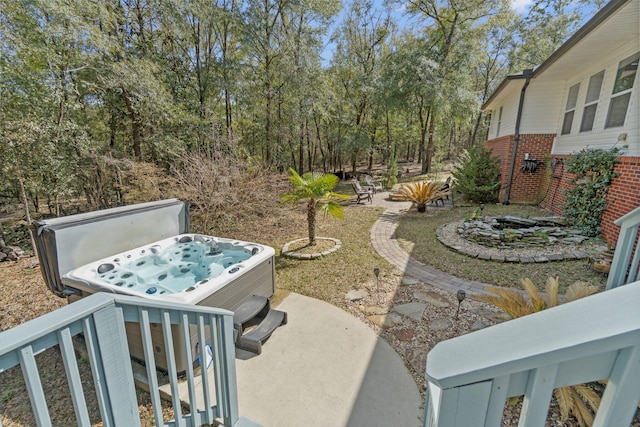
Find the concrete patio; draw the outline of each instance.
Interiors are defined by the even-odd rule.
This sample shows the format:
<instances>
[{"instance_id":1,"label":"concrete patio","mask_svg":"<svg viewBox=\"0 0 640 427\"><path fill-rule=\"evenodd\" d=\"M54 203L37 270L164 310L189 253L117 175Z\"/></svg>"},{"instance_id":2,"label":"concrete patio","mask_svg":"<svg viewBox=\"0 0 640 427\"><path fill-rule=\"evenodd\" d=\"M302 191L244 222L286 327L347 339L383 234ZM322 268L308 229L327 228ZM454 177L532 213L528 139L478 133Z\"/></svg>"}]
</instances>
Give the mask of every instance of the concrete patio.
<instances>
[{"instance_id":1,"label":"concrete patio","mask_svg":"<svg viewBox=\"0 0 640 427\"><path fill-rule=\"evenodd\" d=\"M328 303L294 293L276 297L277 308L288 313L288 323L277 329L265 344L260 355L236 349L236 362L239 411L242 416L267 427L333 426L356 427L389 426L417 427L422 425L423 401L415 382L397 353L369 327L357 318ZM186 404L188 400L187 382L180 382L180 399ZM138 381L146 382L144 369L139 365L136 376ZM161 391L170 397L172 388L166 383L161 386ZM202 393L199 385L195 393Z\"/></svg>"},{"instance_id":2,"label":"concrete patio","mask_svg":"<svg viewBox=\"0 0 640 427\"><path fill-rule=\"evenodd\" d=\"M297 294L290 294L277 306L288 313L289 323L277 329L265 345L261 355L243 359L248 353L238 354L237 369L240 414L265 426L285 427L290 426L421 426L422 399L413 379L405 367L403 361L389 345L357 318L330 304Z\"/></svg>"}]
</instances>

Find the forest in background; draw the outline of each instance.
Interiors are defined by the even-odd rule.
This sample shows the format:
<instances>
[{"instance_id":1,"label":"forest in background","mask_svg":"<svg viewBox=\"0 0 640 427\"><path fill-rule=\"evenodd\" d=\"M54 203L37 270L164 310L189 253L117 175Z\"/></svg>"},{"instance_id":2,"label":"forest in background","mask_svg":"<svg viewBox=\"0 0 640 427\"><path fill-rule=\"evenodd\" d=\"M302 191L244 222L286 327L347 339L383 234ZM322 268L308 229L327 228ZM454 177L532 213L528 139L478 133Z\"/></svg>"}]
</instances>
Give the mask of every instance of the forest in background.
<instances>
[{"instance_id":1,"label":"forest in background","mask_svg":"<svg viewBox=\"0 0 640 427\"><path fill-rule=\"evenodd\" d=\"M88 209L108 207L150 197L159 198L167 194L162 185L169 178L205 192L200 198L210 197L197 170L217 170L214 177L232 189L234 180L251 180L293 167L301 174L312 169L325 172L354 171L357 165L386 165L389 158L420 163L424 173L437 161L450 158L486 138L488 121L479 108L505 75L538 65L585 21L584 13L603 5L597 1L537 0L526 15L515 14L509 0L417 0L379 4L364 0L354 0L344 5L336 0L0 0L0 204L21 200L38 211L44 204L54 216L65 212L64 201L82 199ZM412 20L410 29L396 21L398 7ZM335 48L330 59L321 57L328 39ZM137 198L134 193L142 190L159 194Z\"/></svg>"}]
</instances>

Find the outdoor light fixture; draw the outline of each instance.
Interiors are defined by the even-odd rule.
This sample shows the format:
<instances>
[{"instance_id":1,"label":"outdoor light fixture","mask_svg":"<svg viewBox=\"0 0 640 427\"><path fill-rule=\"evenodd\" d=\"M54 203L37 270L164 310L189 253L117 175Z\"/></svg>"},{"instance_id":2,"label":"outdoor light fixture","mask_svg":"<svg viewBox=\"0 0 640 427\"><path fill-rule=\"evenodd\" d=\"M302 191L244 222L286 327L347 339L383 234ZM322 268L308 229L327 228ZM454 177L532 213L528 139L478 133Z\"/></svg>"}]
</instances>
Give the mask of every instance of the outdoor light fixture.
<instances>
[{"instance_id":1,"label":"outdoor light fixture","mask_svg":"<svg viewBox=\"0 0 640 427\"><path fill-rule=\"evenodd\" d=\"M373 272L376 277L376 281L377 287L379 290L379 282L378 278L380 273L380 268L378 266L374 266L373 271Z\"/></svg>"},{"instance_id":2,"label":"outdoor light fixture","mask_svg":"<svg viewBox=\"0 0 640 427\"><path fill-rule=\"evenodd\" d=\"M461 302L466 298L466 294L464 290L458 290L456 295L458 300L458 307L456 313L456 320L458 320L458 318Z\"/></svg>"}]
</instances>

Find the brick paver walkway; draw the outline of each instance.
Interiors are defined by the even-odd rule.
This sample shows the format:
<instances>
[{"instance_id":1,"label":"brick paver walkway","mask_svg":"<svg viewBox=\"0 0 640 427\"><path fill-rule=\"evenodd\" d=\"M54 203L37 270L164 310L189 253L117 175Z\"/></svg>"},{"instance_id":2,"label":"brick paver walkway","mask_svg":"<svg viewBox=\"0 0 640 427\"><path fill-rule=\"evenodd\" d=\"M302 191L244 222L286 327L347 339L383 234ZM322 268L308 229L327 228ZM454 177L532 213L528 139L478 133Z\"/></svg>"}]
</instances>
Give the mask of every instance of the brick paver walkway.
<instances>
[{"instance_id":1,"label":"brick paver walkway","mask_svg":"<svg viewBox=\"0 0 640 427\"><path fill-rule=\"evenodd\" d=\"M407 210L411 206L411 202L394 202L387 200L388 193L384 192L375 194L373 205L385 207L385 211L371 229L371 242L377 252L406 275L433 286L454 293L461 289L470 294L486 293L485 287L489 285L481 282L465 280L440 271L430 266L425 265L414 259L399 246L395 236L395 230L402 212ZM452 207L448 205L444 209Z\"/></svg>"}]
</instances>

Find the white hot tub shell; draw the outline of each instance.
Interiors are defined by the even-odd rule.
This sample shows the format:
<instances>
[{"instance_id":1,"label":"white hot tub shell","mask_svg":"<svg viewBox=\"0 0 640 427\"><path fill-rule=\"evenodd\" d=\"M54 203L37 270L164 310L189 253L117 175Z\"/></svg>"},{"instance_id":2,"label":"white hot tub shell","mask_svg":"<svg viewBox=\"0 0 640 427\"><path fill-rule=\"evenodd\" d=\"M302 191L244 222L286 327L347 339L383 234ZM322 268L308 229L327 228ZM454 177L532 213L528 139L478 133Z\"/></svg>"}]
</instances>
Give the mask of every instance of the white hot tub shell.
<instances>
[{"instance_id":1,"label":"white hot tub shell","mask_svg":"<svg viewBox=\"0 0 640 427\"><path fill-rule=\"evenodd\" d=\"M234 311L248 298L254 295L270 298L275 291L274 248L260 244L188 233L188 205L176 199L110 209L38 222L33 229L43 274L47 284L56 295L67 298L71 302L96 292L111 292L167 301L222 308ZM166 352L161 325L152 325L152 337L157 367L167 370ZM137 324L126 324L131 357L144 360L140 330ZM184 349L173 347L179 373L185 371L187 362ZM191 354L196 354L197 339L195 328L190 331ZM177 335L176 343L182 342L180 328L172 327L172 335Z\"/></svg>"}]
</instances>

